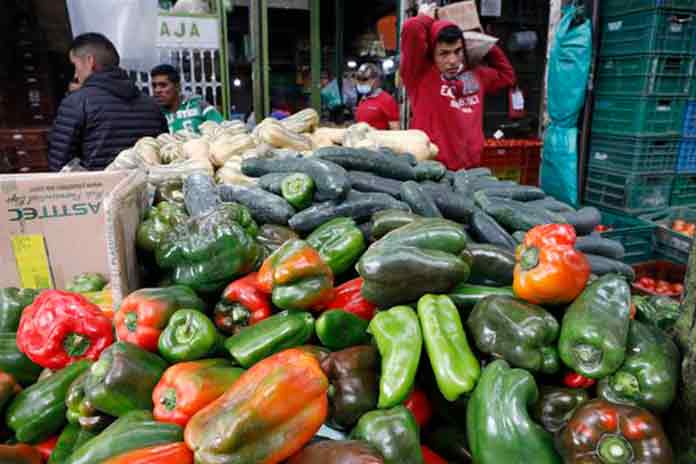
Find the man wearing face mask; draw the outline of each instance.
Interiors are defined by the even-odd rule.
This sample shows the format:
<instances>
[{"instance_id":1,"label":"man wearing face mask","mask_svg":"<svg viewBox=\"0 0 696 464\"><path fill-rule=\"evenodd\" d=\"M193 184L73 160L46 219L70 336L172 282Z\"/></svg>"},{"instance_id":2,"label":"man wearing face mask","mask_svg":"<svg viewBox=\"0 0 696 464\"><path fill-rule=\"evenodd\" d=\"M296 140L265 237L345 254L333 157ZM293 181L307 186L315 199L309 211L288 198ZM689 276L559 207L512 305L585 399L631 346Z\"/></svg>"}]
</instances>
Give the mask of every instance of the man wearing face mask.
<instances>
[{"instance_id":1,"label":"man wearing face mask","mask_svg":"<svg viewBox=\"0 0 696 464\"><path fill-rule=\"evenodd\" d=\"M411 128L423 130L439 148L438 160L452 170L479 166L484 145L483 116L485 95L496 93L515 84L516 78L514 70L502 50L495 45L485 58L484 63L472 66L466 58L466 46L461 29L453 22L435 19L437 9L434 4L424 4L420 6L419 15L405 22L402 32L400 73L412 106L413 114Z\"/></svg>"},{"instance_id":2,"label":"man wearing face mask","mask_svg":"<svg viewBox=\"0 0 696 464\"><path fill-rule=\"evenodd\" d=\"M399 130L399 109L396 100L388 93L381 89L381 74L377 65L370 63L366 63L361 65L356 74L356 88L361 100L356 110L356 118L357 122L363 122L367 123L374 128L380 130Z\"/></svg>"}]
</instances>

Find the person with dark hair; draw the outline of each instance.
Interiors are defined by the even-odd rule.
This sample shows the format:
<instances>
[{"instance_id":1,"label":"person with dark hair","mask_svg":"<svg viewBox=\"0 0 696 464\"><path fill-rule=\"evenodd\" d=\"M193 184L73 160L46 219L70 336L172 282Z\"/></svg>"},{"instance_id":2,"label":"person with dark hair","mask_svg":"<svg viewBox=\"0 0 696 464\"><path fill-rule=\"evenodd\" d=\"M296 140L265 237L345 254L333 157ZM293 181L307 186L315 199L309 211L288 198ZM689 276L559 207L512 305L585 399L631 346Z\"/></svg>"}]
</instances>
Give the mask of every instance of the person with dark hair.
<instances>
[{"instance_id":1,"label":"person with dark hair","mask_svg":"<svg viewBox=\"0 0 696 464\"><path fill-rule=\"evenodd\" d=\"M435 20L436 8L434 4L421 5L419 15L406 21L402 29L400 74L412 106L413 113L412 128L423 130L439 148L438 160L452 170L479 166L484 145L483 122L484 99L486 94L494 94L507 87L513 86L516 81L515 72L502 50L495 45L481 64L468 63L463 33L455 23L443 20Z\"/></svg>"},{"instance_id":2,"label":"person with dark hair","mask_svg":"<svg viewBox=\"0 0 696 464\"><path fill-rule=\"evenodd\" d=\"M381 72L378 66L372 63L365 63L358 68L355 78L357 91L361 100L356 109L356 118L357 122L363 122L367 123L372 127L379 130L399 130L399 109L396 100L388 93L382 90L381 85Z\"/></svg>"},{"instance_id":3,"label":"person with dark hair","mask_svg":"<svg viewBox=\"0 0 696 464\"><path fill-rule=\"evenodd\" d=\"M49 168L53 171L58 171L75 158L79 159L81 166L89 170L100 170L108 166L120 152L134 145L137 140L146 136L155 136L167 131L166 121L155 101L139 91L131 81L127 73L118 67L120 60L118 52L109 39L99 33L86 33L75 38L70 47L69 57L75 69L75 89L61 102L51 135L49 151Z\"/></svg>"},{"instance_id":4,"label":"person with dark hair","mask_svg":"<svg viewBox=\"0 0 696 464\"><path fill-rule=\"evenodd\" d=\"M151 83L155 98L162 108L166 117L170 132L174 133L185 129L198 134L200 124L206 121L222 122L224 119L214 106L209 104L202 96L198 95L185 96L181 94L180 75L176 68L168 64L161 64L151 70Z\"/></svg>"}]
</instances>

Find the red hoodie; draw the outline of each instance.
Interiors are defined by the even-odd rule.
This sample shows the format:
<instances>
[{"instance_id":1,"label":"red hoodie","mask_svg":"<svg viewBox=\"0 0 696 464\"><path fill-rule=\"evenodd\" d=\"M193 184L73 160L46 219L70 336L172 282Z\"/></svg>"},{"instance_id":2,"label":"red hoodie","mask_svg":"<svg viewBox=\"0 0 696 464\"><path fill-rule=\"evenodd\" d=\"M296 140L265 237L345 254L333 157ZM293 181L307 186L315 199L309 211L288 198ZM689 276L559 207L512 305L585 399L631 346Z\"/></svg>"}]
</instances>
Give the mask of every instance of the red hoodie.
<instances>
[{"instance_id":1,"label":"red hoodie","mask_svg":"<svg viewBox=\"0 0 696 464\"><path fill-rule=\"evenodd\" d=\"M437 35L444 28L456 24L442 20L436 21L426 15L420 15L405 22L402 33L400 76L406 88L413 110L412 128L424 131L439 148L438 160L452 170L479 166L484 143L483 124L484 97L516 84L516 78L514 70L501 49L495 45L486 57L487 65L478 65L472 70L466 69L461 75L477 82L469 94L463 95L463 87L471 88L471 81L467 84L465 79L445 80L435 65L432 55Z\"/></svg>"}]
</instances>

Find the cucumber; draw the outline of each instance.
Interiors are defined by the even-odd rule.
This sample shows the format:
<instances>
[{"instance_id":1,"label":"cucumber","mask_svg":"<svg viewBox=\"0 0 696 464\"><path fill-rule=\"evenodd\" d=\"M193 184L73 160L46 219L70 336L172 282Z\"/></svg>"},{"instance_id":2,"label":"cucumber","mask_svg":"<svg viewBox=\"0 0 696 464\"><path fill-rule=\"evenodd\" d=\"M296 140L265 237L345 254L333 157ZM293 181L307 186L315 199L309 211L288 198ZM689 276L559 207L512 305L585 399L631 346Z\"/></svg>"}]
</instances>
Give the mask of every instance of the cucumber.
<instances>
[{"instance_id":1,"label":"cucumber","mask_svg":"<svg viewBox=\"0 0 696 464\"><path fill-rule=\"evenodd\" d=\"M349 171L348 176L353 189L362 192L372 193L372 192L389 194L395 198L400 198L401 181L378 176L368 172L356 171Z\"/></svg>"},{"instance_id":2,"label":"cucumber","mask_svg":"<svg viewBox=\"0 0 696 464\"><path fill-rule=\"evenodd\" d=\"M600 224L602 220L601 212L596 207L585 207L575 212L561 212L560 215L564 217L568 224L570 224L574 226L578 236L583 236L592 233L596 226Z\"/></svg>"},{"instance_id":3,"label":"cucumber","mask_svg":"<svg viewBox=\"0 0 696 464\"><path fill-rule=\"evenodd\" d=\"M283 172L281 173L272 173L261 176L258 180L257 186L265 190L272 193L278 195L282 195L282 183L284 179L295 173L287 173Z\"/></svg>"},{"instance_id":4,"label":"cucumber","mask_svg":"<svg viewBox=\"0 0 696 464\"><path fill-rule=\"evenodd\" d=\"M443 216L443 217L465 224L469 224L474 211L474 203L470 199L458 192L453 191L451 188L441 184L427 183L421 183L421 188L432 197Z\"/></svg>"},{"instance_id":5,"label":"cucumber","mask_svg":"<svg viewBox=\"0 0 696 464\"><path fill-rule=\"evenodd\" d=\"M250 211L254 220L261 224L266 224L287 225L289 220L295 213L295 209L283 198L257 187L233 185L222 185L217 188L224 202L237 202L247 207Z\"/></svg>"},{"instance_id":6,"label":"cucumber","mask_svg":"<svg viewBox=\"0 0 696 464\"><path fill-rule=\"evenodd\" d=\"M404 161L411 166L414 167L418 164L418 159L411 153L398 153L389 148L383 147L376 150L379 152L390 156L397 157Z\"/></svg>"},{"instance_id":7,"label":"cucumber","mask_svg":"<svg viewBox=\"0 0 696 464\"><path fill-rule=\"evenodd\" d=\"M371 238L374 240L378 240L391 231L411 223L422 217L421 216L402 210L390 209L377 212L372 217L372 223Z\"/></svg>"},{"instance_id":8,"label":"cucumber","mask_svg":"<svg viewBox=\"0 0 696 464\"><path fill-rule=\"evenodd\" d=\"M529 186L522 186L518 185L513 187L507 187L503 186L495 187L488 187L478 190L477 193L483 192L487 197L497 197L520 201L531 201L545 198L546 194L540 188Z\"/></svg>"},{"instance_id":9,"label":"cucumber","mask_svg":"<svg viewBox=\"0 0 696 464\"><path fill-rule=\"evenodd\" d=\"M471 274L468 282L475 284L481 284L491 282L499 285L510 286L513 282L513 275L515 264L515 254L509 250L496 245L488 244L470 244L463 253L466 258L471 260Z\"/></svg>"},{"instance_id":10,"label":"cucumber","mask_svg":"<svg viewBox=\"0 0 696 464\"><path fill-rule=\"evenodd\" d=\"M481 210L477 210L472 214L471 227L471 231L475 239L479 242L497 245L510 251L514 251L517 245L514 239L491 217Z\"/></svg>"},{"instance_id":11,"label":"cucumber","mask_svg":"<svg viewBox=\"0 0 696 464\"><path fill-rule=\"evenodd\" d=\"M340 166L322 159L294 157L275 157L265 158L250 158L242 161L242 171L246 176L259 177L266 174L279 172L290 173L300 172L309 175L314 180L316 187L315 201L327 201L345 198L350 189L350 183L346 171Z\"/></svg>"},{"instance_id":12,"label":"cucumber","mask_svg":"<svg viewBox=\"0 0 696 464\"><path fill-rule=\"evenodd\" d=\"M351 191L345 200L320 203L301 211L290 218L289 224L292 229L300 233L308 233L328 221L337 217L349 217L359 222L369 220L374 213L387 209L398 209L410 212L410 207L406 204L395 199L387 194L379 193L364 193Z\"/></svg>"},{"instance_id":13,"label":"cucumber","mask_svg":"<svg viewBox=\"0 0 696 464\"><path fill-rule=\"evenodd\" d=\"M438 181L442 179L446 175L447 169L442 163L432 160L420 161L414 168L415 178L418 181L423 181L427 180Z\"/></svg>"},{"instance_id":14,"label":"cucumber","mask_svg":"<svg viewBox=\"0 0 696 464\"><path fill-rule=\"evenodd\" d=\"M213 177L206 174L194 173L187 176L183 183L183 187L184 203L189 214L191 217L199 216L211 211L217 207L220 202L220 197Z\"/></svg>"},{"instance_id":15,"label":"cucumber","mask_svg":"<svg viewBox=\"0 0 696 464\"><path fill-rule=\"evenodd\" d=\"M470 310L480 301L489 296L506 296L515 297L512 288L508 287L500 287L473 285L464 282L453 289L448 296L460 310Z\"/></svg>"},{"instance_id":16,"label":"cucumber","mask_svg":"<svg viewBox=\"0 0 696 464\"><path fill-rule=\"evenodd\" d=\"M414 213L426 217L443 217L437 206L433 198L421 188L419 184L413 181L408 181L401 184L400 198L409 205Z\"/></svg>"},{"instance_id":17,"label":"cucumber","mask_svg":"<svg viewBox=\"0 0 696 464\"><path fill-rule=\"evenodd\" d=\"M614 240L603 238L600 235L590 235L578 237L575 247L584 253L607 257L608 258L621 261L625 256L625 250L623 246L620 242Z\"/></svg>"},{"instance_id":18,"label":"cucumber","mask_svg":"<svg viewBox=\"0 0 696 464\"><path fill-rule=\"evenodd\" d=\"M635 272L632 267L622 262L601 256L590 254L585 254L590 264L592 274L599 276L607 274L618 274L627 278L630 284L635 280Z\"/></svg>"},{"instance_id":19,"label":"cucumber","mask_svg":"<svg viewBox=\"0 0 696 464\"><path fill-rule=\"evenodd\" d=\"M549 211L556 212L575 212L576 210L568 204L561 202L551 197L547 197L542 199L531 201L526 203L531 206L543 208Z\"/></svg>"},{"instance_id":20,"label":"cucumber","mask_svg":"<svg viewBox=\"0 0 696 464\"><path fill-rule=\"evenodd\" d=\"M461 170L456 172L461 174L470 177L493 177L492 171L488 168L484 167L476 168L466 170Z\"/></svg>"},{"instance_id":21,"label":"cucumber","mask_svg":"<svg viewBox=\"0 0 696 464\"><path fill-rule=\"evenodd\" d=\"M565 219L557 213L553 213L540 208L529 207L524 203L512 200L507 200L500 198L489 198L490 202L483 210L490 215L503 227L511 231L527 231L539 225L546 224L565 223Z\"/></svg>"},{"instance_id":22,"label":"cucumber","mask_svg":"<svg viewBox=\"0 0 696 464\"><path fill-rule=\"evenodd\" d=\"M393 179L402 180L411 180L415 179L415 175L414 168L410 165L408 160L398 155L392 155L382 151L374 151L366 149L362 149L343 147L324 147L316 151L313 158L317 158L332 162L348 170L365 171L370 172Z\"/></svg>"}]
</instances>

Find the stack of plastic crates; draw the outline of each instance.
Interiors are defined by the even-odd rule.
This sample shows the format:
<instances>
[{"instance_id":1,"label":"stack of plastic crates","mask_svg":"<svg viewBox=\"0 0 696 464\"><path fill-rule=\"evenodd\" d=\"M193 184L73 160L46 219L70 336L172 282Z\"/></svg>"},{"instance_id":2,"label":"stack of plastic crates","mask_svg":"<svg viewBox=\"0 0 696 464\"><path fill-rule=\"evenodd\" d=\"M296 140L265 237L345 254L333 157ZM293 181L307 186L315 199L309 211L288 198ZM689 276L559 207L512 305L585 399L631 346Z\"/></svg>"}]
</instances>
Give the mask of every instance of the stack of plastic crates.
<instances>
[{"instance_id":1,"label":"stack of plastic crates","mask_svg":"<svg viewBox=\"0 0 696 464\"><path fill-rule=\"evenodd\" d=\"M690 96L696 94L696 0L603 0L601 4L602 26L602 40L595 92L595 100L584 198L585 202L619 213L633 215L662 210L669 207L675 185L675 174L680 151L685 112Z\"/></svg>"}]
</instances>

